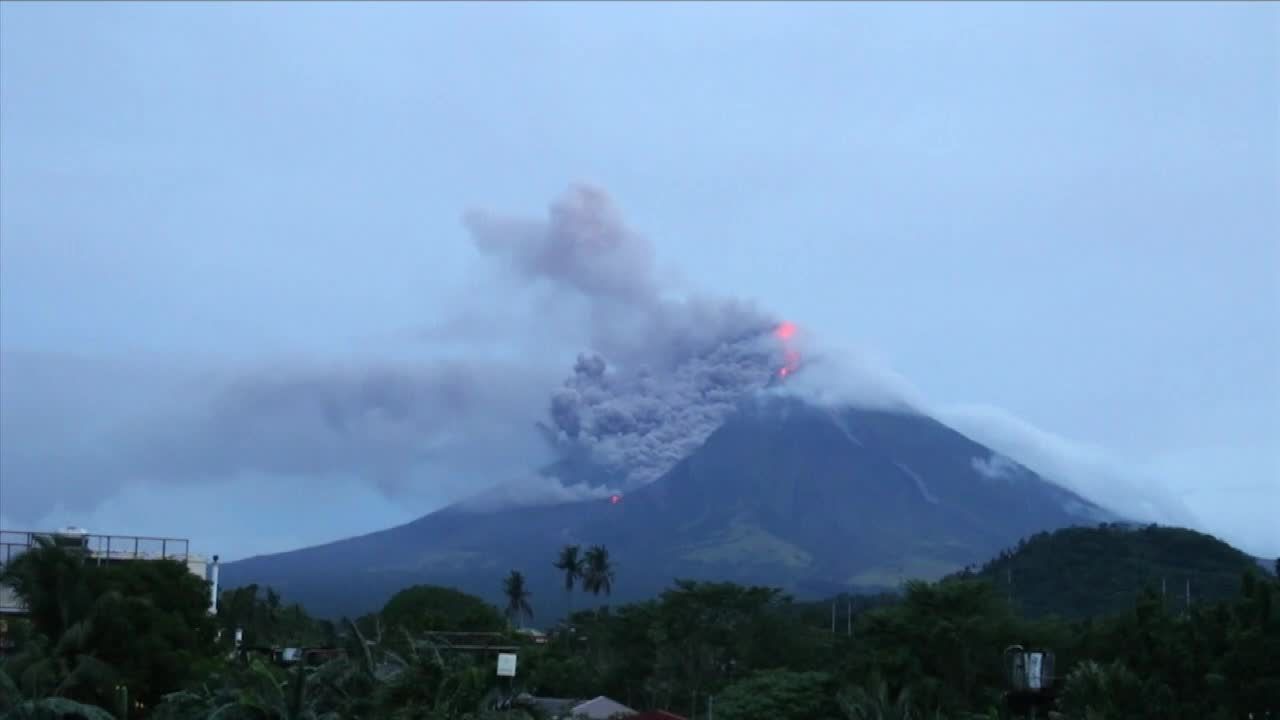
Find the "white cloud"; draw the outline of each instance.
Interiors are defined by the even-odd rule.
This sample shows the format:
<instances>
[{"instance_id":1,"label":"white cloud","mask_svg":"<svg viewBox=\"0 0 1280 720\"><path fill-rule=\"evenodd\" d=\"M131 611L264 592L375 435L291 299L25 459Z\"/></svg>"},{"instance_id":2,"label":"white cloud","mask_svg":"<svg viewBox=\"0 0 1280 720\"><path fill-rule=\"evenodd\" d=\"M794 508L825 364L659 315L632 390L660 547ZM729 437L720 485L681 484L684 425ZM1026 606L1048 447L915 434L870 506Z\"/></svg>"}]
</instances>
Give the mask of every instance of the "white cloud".
<instances>
[{"instance_id":1,"label":"white cloud","mask_svg":"<svg viewBox=\"0 0 1280 720\"><path fill-rule=\"evenodd\" d=\"M1104 449L1079 443L1044 430L1002 409L984 405L945 405L931 408L935 417L973 439L1003 454L1043 476L1109 509L1138 521L1197 526L1197 519L1181 499L1137 463L1119 459Z\"/></svg>"},{"instance_id":2,"label":"white cloud","mask_svg":"<svg viewBox=\"0 0 1280 720\"><path fill-rule=\"evenodd\" d=\"M976 457L971 460L972 467L982 476L992 480L1006 479L1013 480L1019 470L1019 465L1008 458L998 453L994 453L988 457L982 458Z\"/></svg>"}]
</instances>

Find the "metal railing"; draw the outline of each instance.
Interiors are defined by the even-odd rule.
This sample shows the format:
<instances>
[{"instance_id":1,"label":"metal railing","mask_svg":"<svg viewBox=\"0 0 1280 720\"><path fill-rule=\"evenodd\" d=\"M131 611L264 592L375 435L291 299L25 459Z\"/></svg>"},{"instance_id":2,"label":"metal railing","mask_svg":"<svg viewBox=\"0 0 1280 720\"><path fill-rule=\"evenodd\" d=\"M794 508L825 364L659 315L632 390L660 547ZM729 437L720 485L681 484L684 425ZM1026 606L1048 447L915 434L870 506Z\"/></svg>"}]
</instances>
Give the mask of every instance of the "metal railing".
<instances>
[{"instance_id":1,"label":"metal railing","mask_svg":"<svg viewBox=\"0 0 1280 720\"><path fill-rule=\"evenodd\" d=\"M89 559L105 562L120 560L148 560L169 559L186 563L192 558L188 539L129 535L110 535L78 533L0 530L0 566L6 565L36 545L38 538L45 538L57 546L83 550Z\"/></svg>"},{"instance_id":2,"label":"metal railing","mask_svg":"<svg viewBox=\"0 0 1280 720\"><path fill-rule=\"evenodd\" d=\"M143 536L90 534L77 531L16 531L0 529L0 570L38 545L39 540L43 539L57 546L82 552L86 561L101 564L120 561L149 560L172 560L188 564L193 560L203 559L191 554L188 539ZM20 599L12 589L0 583L0 615L25 614L26 609Z\"/></svg>"}]
</instances>

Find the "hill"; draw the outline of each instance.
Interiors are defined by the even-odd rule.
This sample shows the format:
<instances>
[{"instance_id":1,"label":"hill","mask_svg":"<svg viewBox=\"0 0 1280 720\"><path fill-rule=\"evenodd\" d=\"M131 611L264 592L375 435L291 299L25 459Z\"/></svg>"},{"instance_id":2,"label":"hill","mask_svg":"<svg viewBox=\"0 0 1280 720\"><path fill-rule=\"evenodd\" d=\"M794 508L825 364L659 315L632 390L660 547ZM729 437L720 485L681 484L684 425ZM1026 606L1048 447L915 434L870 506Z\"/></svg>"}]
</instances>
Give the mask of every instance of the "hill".
<instances>
[{"instance_id":1,"label":"hill","mask_svg":"<svg viewBox=\"0 0 1280 720\"><path fill-rule=\"evenodd\" d=\"M501 577L513 568L525 572L543 618L563 610L561 583L551 561L562 544L606 544L618 565L614 601L651 597L677 577L775 585L799 596L819 597L841 592L864 592L893 587L906 578L935 579L987 558L1025 536L1043 530L1113 519L1107 512L928 417L914 412L820 407L792 398L770 396L746 403L693 452L656 481L615 502L599 501L476 512L457 505L402 526L326 545L226 564L222 576L229 586L253 582L274 587L323 615L356 614L378 606L400 587L421 583L452 586L497 601Z\"/></svg>"},{"instance_id":2,"label":"hill","mask_svg":"<svg viewBox=\"0 0 1280 720\"><path fill-rule=\"evenodd\" d=\"M1119 612L1132 607L1135 598L1145 587L1160 592L1163 586L1170 607L1184 607L1189 590L1191 603L1211 602L1236 597L1244 573L1262 574L1257 559L1211 536L1188 529L1152 526L1140 527L1108 523L1092 528L1076 527L1035 534L1012 550L1003 552L976 572L1011 594L1014 602L1027 616L1057 615L1080 618Z\"/></svg>"}]
</instances>

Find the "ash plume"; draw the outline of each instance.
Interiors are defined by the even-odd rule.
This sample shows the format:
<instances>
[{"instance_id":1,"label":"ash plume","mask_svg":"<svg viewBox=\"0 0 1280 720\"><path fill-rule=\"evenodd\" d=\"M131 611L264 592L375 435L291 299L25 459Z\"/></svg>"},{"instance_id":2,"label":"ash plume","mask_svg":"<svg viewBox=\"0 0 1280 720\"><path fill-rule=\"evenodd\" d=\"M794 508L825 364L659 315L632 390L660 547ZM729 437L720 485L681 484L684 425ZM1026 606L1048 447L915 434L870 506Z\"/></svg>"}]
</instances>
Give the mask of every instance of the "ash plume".
<instances>
[{"instance_id":1,"label":"ash plume","mask_svg":"<svg viewBox=\"0 0 1280 720\"><path fill-rule=\"evenodd\" d=\"M586 310L588 349L579 355L568 378L551 395L543 432L561 458L585 459L621 487L633 487L654 480L697 447L750 394L767 386L788 359L783 346L773 334L780 320L741 300L672 296L656 276L653 245L625 225L608 197L598 189L577 186L551 207L547 220L538 223L471 212L465 220L477 249L505 261L503 265L523 283L539 285ZM580 480L553 468L549 473L570 484Z\"/></svg>"}]
</instances>

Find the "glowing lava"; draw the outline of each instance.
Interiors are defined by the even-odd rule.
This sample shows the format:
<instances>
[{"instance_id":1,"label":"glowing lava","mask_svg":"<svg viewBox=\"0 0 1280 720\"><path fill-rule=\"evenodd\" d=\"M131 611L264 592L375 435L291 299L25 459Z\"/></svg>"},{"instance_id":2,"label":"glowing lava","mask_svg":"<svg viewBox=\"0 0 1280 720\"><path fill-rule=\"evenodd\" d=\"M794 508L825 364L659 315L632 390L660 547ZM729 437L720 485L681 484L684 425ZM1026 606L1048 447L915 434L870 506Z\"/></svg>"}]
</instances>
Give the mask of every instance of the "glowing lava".
<instances>
[{"instance_id":1,"label":"glowing lava","mask_svg":"<svg viewBox=\"0 0 1280 720\"><path fill-rule=\"evenodd\" d=\"M782 379L789 377L798 369L800 361L800 353L792 347L790 342L796 334L796 325L789 321L784 321L775 328L774 335L782 342L784 349L784 365L777 370L777 376Z\"/></svg>"}]
</instances>

